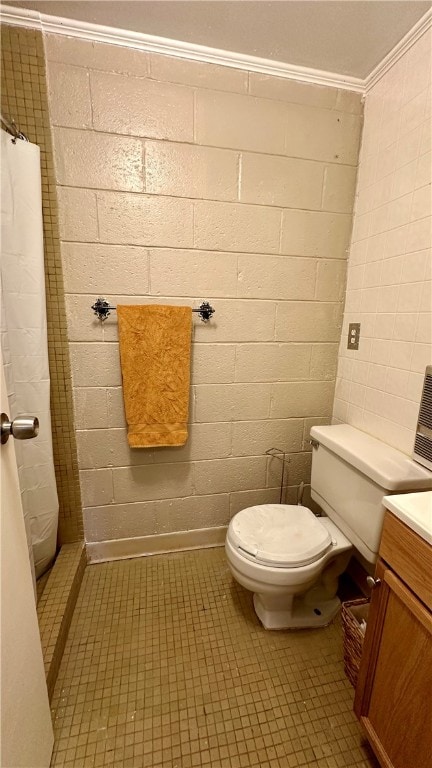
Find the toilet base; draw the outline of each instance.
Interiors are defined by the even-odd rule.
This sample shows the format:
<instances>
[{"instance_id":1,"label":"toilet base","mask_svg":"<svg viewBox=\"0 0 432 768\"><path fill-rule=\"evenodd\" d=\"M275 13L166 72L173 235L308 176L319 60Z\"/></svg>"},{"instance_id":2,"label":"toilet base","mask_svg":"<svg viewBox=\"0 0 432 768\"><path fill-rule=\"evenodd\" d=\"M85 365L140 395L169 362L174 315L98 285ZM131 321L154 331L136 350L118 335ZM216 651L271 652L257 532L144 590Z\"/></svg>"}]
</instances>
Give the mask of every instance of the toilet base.
<instances>
[{"instance_id":1,"label":"toilet base","mask_svg":"<svg viewBox=\"0 0 432 768\"><path fill-rule=\"evenodd\" d=\"M253 599L255 611L264 628L270 630L281 630L307 628L320 628L328 625L338 613L341 605L339 598L335 597L326 599L313 599L313 591L300 596L295 596L291 605L277 608L270 608L265 606L260 595L254 594Z\"/></svg>"}]
</instances>

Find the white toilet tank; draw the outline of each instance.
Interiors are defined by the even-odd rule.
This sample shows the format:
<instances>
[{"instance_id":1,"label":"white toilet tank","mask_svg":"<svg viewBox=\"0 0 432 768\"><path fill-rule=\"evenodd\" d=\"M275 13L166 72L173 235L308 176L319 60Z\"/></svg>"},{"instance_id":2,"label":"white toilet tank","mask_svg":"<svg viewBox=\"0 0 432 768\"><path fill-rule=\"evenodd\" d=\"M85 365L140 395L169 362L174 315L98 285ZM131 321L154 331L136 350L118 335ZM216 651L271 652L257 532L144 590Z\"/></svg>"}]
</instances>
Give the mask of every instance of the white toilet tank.
<instances>
[{"instance_id":1,"label":"white toilet tank","mask_svg":"<svg viewBox=\"0 0 432 768\"><path fill-rule=\"evenodd\" d=\"M312 497L347 537L368 563L374 563L377 557L383 522L384 510L382 503L383 496L395 493L432 489L432 472L421 466L404 454L373 437L349 425L315 426L310 431L313 442L311 492Z\"/></svg>"}]
</instances>

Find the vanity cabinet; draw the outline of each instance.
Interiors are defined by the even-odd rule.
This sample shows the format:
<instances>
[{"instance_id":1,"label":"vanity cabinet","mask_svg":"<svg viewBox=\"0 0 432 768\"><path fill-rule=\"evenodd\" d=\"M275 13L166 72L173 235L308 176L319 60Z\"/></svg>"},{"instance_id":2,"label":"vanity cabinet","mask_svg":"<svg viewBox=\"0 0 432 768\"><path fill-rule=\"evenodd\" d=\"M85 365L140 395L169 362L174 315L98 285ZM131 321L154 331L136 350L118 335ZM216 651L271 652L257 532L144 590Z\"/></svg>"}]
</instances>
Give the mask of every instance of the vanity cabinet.
<instances>
[{"instance_id":1,"label":"vanity cabinet","mask_svg":"<svg viewBox=\"0 0 432 768\"><path fill-rule=\"evenodd\" d=\"M355 697L354 710L361 722L381 766L385 768L432 768L432 547L391 513L386 512L378 561L375 574L376 585L373 590L364 647Z\"/></svg>"}]
</instances>

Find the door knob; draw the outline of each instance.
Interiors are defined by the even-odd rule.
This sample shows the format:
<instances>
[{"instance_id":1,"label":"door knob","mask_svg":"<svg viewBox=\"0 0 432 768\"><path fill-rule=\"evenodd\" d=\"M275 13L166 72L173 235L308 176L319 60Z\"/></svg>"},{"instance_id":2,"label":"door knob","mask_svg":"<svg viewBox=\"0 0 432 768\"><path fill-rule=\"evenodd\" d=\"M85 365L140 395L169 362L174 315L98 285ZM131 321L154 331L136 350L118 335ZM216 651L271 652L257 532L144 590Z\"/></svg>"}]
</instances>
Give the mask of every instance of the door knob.
<instances>
[{"instance_id":1,"label":"door knob","mask_svg":"<svg viewBox=\"0 0 432 768\"><path fill-rule=\"evenodd\" d=\"M381 583L381 579L377 578L372 577L374 576L369 575L366 579L367 585L371 588L369 589L374 589L378 587Z\"/></svg>"},{"instance_id":2,"label":"door knob","mask_svg":"<svg viewBox=\"0 0 432 768\"><path fill-rule=\"evenodd\" d=\"M8 440L10 435L17 439L21 440L35 438L39 432L39 421L37 417L25 416L18 417L11 421L10 420L8 415L4 413L1 413L1 444L5 444Z\"/></svg>"}]
</instances>

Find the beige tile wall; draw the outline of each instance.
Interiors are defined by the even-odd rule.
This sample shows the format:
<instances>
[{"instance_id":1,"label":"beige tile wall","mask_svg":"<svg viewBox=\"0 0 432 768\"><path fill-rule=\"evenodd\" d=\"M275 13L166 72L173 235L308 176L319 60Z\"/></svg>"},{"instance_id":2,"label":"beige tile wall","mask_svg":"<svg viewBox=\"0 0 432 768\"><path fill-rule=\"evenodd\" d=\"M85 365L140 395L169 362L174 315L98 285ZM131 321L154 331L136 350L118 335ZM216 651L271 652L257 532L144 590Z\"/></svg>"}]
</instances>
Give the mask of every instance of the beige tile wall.
<instances>
[{"instance_id":1,"label":"beige tile wall","mask_svg":"<svg viewBox=\"0 0 432 768\"><path fill-rule=\"evenodd\" d=\"M366 96L364 127L359 169L354 222L349 260L345 315L340 349L334 415L336 419L356 426L410 455L412 451L425 366L432 362L431 339L431 282L432 272L431 249L431 33L430 29L393 67ZM361 322L361 338L359 351L347 350L348 322Z\"/></svg>"},{"instance_id":2,"label":"beige tile wall","mask_svg":"<svg viewBox=\"0 0 432 768\"><path fill-rule=\"evenodd\" d=\"M311 424L327 422L331 414L361 122L361 100L356 94L290 82L236 70L48 35L46 42L56 170L60 199L62 249L86 538L92 541L222 525L242 506L279 499L280 466L263 454L274 445L290 452L289 499L294 498L297 484L310 478L310 452L306 441ZM102 327L89 308L99 294L116 303L175 303L197 306L203 298L213 302L217 314L208 326L196 319L194 330L189 442L183 449L129 450L126 440L115 314Z\"/></svg>"}]
</instances>

